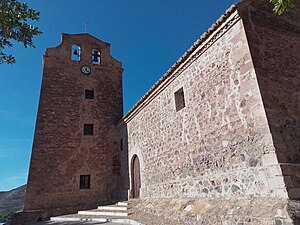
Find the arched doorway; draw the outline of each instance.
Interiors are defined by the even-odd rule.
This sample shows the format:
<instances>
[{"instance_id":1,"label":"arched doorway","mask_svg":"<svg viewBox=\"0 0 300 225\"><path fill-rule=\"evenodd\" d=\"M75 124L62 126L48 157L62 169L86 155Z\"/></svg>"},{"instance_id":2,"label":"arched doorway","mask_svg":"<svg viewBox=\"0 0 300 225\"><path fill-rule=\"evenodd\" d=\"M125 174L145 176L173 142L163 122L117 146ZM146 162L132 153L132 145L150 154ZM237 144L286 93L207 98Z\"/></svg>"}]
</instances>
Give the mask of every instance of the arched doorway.
<instances>
[{"instance_id":1,"label":"arched doorway","mask_svg":"<svg viewBox=\"0 0 300 225\"><path fill-rule=\"evenodd\" d=\"M132 157L131 168L132 186L132 198L139 198L140 196L140 189L141 185L140 176L140 163L137 155L135 155Z\"/></svg>"}]
</instances>

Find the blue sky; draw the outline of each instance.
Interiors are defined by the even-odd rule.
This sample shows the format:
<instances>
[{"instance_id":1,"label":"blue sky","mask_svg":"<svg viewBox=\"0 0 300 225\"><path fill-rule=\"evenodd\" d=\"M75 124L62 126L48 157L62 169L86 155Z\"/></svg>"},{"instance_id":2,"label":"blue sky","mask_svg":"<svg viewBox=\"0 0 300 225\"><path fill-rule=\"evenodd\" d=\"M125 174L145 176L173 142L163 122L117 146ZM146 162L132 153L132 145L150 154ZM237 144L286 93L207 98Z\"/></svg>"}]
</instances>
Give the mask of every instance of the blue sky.
<instances>
[{"instance_id":1,"label":"blue sky","mask_svg":"<svg viewBox=\"0 0 300 225\"><path fill-rule=\"evenodd\" d=\"M0 191L6 191L26 183L28 171L39 96L42 73L42 57L47 47L53 47L59 45L61 38L61 33L84 33L84 23L87 22L87 32L103 41L111 43L111 52L114 57L122 62L125 70L123 74L124 112L126 113L144 94L185 52L236 0L155 0L149 1L141 0L31 0L26 3L41 12L41 20L36 24L44 33L35 39L36 48L23 49L22 45L17 44L12 48L6 49L6 53L15 54L18 63L14 65L0 65L0 183Z\"/></svg>"}]
</instances>

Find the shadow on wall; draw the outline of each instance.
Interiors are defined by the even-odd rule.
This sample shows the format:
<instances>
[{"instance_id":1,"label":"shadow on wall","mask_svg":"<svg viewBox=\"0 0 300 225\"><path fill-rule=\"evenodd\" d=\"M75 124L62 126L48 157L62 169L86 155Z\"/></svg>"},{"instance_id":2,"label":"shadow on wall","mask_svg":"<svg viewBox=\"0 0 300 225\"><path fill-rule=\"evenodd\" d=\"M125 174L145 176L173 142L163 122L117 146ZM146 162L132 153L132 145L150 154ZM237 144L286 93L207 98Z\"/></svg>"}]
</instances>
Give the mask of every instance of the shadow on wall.
<instances>
[{"instance_id":1,"label":"shadow on wall","mask_svg":"<svg viewBox=\"0 0 300 225\"><path fill-rule=\"evenodd\" d=\"M270 9L266 10L257 10L255 9L270 7L267 3L260 1L256 1L248 11L242 10L241 14L243 18L248 41L255 68L263 102L277 157L279 163L284 177L290 199L300 199L300 110L299 103L300 69L299 65L300 57L299 51L300 47L299 37L300 27L300 2L296 0L293 10L281 16L275 15Z\"/></svg>"},{"instance_id":2,"label":"shadow on wall","mask_svg":"<svg viewBox=\"0 0 300 225\"><path fill-rule=\"evenodd\" d=\"M128 198L128 191L130 188L129 172L128 153L128 134L127 125L125 122L121 121L118 126L119 136L119 150L120 170L120 177L121 177L119 185L119 190L120 200L127 200Z\"/></svg>"}]
</instances>

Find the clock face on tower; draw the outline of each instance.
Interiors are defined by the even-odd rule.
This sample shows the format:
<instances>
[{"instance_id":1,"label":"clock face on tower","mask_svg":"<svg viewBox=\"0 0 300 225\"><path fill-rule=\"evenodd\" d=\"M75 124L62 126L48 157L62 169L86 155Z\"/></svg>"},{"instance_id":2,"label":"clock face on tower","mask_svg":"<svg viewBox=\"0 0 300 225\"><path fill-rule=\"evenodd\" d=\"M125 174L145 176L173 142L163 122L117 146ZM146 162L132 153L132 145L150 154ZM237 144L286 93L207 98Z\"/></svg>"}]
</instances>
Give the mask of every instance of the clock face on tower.
<instances>
[{"instance_id":1,"label":"clock face on tower","mask_svg":"<svg viewBox=\"0 0 300 225\"><path fill-rule=\"evenodd\" d=\"M90 67L85 65L86 66L82 66L81 68L81 72L86 75L90 74L91 70L91 68Z\"/></svg>"}]
</instances>

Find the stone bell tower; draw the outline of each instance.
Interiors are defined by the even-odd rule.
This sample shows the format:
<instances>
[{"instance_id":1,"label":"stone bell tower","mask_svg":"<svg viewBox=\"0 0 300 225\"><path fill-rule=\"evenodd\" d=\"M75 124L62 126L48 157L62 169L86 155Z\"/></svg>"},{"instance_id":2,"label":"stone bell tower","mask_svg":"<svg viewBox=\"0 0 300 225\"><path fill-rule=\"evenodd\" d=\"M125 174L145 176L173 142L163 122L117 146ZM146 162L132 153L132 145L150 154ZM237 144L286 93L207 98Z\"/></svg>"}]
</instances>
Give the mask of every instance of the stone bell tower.
<instances>
[{"instance_id":1,"label":"stone bell tower","mask_svg":"<svg viewBox=\"0 0 300 225\"><path fill-rule=\"evenodd\" d=\"M118 151L118 142L116 124L123 116L122 75L122 64L110 55L110 44L103 42L88 34L62 34L62 43L56 47L47 49L43 60L43 77L37 118L25 201L24 211L41 210L41 219L56 215L72 212L83 209L95 207L100 204L111 202L118 199L118 193L117 188L120 181Z\"/></svg>"}]
</instances>

